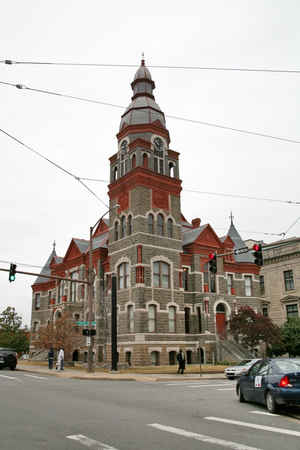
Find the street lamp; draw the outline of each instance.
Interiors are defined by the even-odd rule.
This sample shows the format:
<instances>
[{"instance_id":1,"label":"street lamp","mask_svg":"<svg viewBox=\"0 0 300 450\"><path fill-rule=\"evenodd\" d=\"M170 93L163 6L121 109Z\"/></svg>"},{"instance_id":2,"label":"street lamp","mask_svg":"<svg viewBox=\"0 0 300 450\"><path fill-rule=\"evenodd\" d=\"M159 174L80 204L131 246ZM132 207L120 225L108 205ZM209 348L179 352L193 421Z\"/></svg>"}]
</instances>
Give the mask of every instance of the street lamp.
<instances>
[{"instance_id":1,"label":"street lamp","mask_svg":"<svg viewBox=\"0 0 300 450\"><path fill-rule=\"evenodd\" d=\"M115 204L114 206L106 211L95 224L95 225L90 227L89 245L88 260L88 324L89 334L88 357L88 363L87 372L93 372L93 360L92 356L93 350L93 337L91 332L92 328L92 308L93 292L94 274L92 262L92 242L93 232L95 228L108 213L116 208L119 208L120 204Z\"/></svg>"}]
</instances>

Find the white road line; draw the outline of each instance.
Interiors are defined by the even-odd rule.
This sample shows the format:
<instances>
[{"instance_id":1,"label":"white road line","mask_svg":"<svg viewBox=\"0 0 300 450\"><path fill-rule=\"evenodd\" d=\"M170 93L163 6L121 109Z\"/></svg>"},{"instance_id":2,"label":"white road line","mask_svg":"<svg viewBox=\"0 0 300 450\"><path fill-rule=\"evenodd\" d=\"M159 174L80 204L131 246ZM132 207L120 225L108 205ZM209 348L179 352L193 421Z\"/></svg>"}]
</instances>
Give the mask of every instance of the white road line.
<instances>
[{"instance_id":1,"label":"white road line","mask_svg":"<svg viewBox=\"0 0 300 450\"><path fill-rule=\"evenodd\" d=\"M72 435L66 436L66 438L78 441L79 442L83 445L90 448L94 447L95 449L100 450L117 450L116 448L100 442L93 439L91 439L83 435L79 434L80 435Z\"/></svg>"},{"instance_id":2,"label":"white road line","mask_svg":"<svg viewBox=\"0 0 300 450\"><path fill-rule=\"evenodd\" d=\"M195 387L212 387L229 386L234 386L234 384L222 383L224 384L196 384L192 383L194 384L187 382L184 383L181 383L167 384L167 386L178 386Z\"/></svg>"},{"instance_id":3,"label":"white road line","mask_svg":"<svg viewBox=\"0 0 300 450\"><path fill-rule=\"evenodd\" d=\"M279 416L281 415L272 413L261 411L249 411L249 413L258 414L263 415L274 416L281 417Z\"/></svg>"},{"instance_id":4,"label":"white road line","mask_svg":"<svg viewBox=\"0 0 300 450\"><path fill-rule=\"evenodd\" d=\"M270 432L283 434L300 437L300 432L282 428L266 426L262 425L244 422L226 419L222 418L214 417L204 417L204 419L220 422L246 427L263 430L264 431L270 431Z\"/></svg>"},{"instance_id":5,"label":"white road line","mask_svg":"<svg viewBox=\"0 0 300 450\"><path fill-rule=\"evenodd\" d=\"M7 376L3 375L0 375L0 377L8 379L13 380L20 382L22 382L22 381L14 377Z\"/></svg>"},{"instance_id":6,"label":"white road line","mask_svg":"<svg viewBox=\"0 0 300 450\"><path fill-rule=\"evenodd\" d=\"M31 375L24 375L24 376L38 379L46 380L47 378L46 377L42 377Z\"/></svg>"},{"instance_id":7,"label":"white road line","mask_svg":"<svg viewBox=\"0 0 300 450\"><path fill-rule=\"evenodd\" d=\"M234 442L216 438L209 436L196 433L187 431L179 428L157 424L147 424L154 428L172 433L197 440L205 442L212 444L230 448L236 450L261 450L260 448L252 447L241 444Z\"/></svg>"},{"instance_id":8,"label":"white road line","mask_svg":"<svg viewBox=\"0 0 300 450\"><path fill-rule=\"evenodd\" d=\"M233 388L218 388L217 391L226 391L230 390L231 391L235 391L235 390L234 386Z\"/></svg>"}]
</instances>

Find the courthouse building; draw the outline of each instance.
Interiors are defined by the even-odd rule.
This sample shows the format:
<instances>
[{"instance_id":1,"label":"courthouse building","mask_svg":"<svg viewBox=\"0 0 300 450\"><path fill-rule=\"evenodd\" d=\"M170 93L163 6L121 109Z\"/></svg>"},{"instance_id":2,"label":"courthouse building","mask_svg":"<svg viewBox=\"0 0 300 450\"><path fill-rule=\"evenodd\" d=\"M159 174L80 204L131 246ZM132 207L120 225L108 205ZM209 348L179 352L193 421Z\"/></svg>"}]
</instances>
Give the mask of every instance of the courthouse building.
<instances>
[{"instance_id":1,"label":"courthouse building","mask_svg":"<svg viewBox=\"0 0 300 450\"><path fill-rule=\"evenodd\" d=\"M131 85L133 93L131 102L121 118L117 139L115 153L110 157L107 169L110 175L110 183L108 187L109 203L111 210L107 220L102 220L94 232L92 258L95 277L93 303L93 317L96 323L97 334L94 347L95 358L99 362L110 359L110 325L111 277L114 272L117 276L118 339L119 362L133 365L174 364L176 352L181 348L186 352L188 362L198 362L200 357L205 362L228 359L235 360L243 356L242 350L233 343L228 333L228 323L231 315L242 305L249 305L259 312L268 306L268 301L261 297L259 269L253 262L251 252L233 255L233 250L245 246L232 220L227 235L220 238L209 224L202 224L200 218L195 218L190 221L184 217L181 203L180 154L170 146L170 135L167 128L164 114L156 102L153 93L155 85L143 59ZM49 280L39 277L33 285L32 318L32 329L36 330L59 317L64 310L68 310L74 321L87 320L87 290L83 284ZM41 273L58 275L76 279L86 279L87 273L89 240L73 238L64 257L58 257L54 248ZM73 358L83 360L87 351L86 338L82 337L82 344L73 349ZM219 254L216 274L209 272L208 259L211 252ZM31 344L31 351L37 351L33 340Z\"/></svg>"}]
</instances>

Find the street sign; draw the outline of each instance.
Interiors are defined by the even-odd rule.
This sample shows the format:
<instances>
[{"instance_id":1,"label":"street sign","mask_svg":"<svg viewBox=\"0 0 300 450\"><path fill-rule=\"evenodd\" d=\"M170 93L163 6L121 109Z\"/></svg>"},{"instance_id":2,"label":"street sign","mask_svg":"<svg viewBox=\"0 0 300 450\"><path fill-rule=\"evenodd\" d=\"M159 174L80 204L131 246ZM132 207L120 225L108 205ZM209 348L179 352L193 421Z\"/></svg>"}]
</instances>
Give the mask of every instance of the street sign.
<instances>
[{"instance_id":1,"label":"street sign","mask_svg":"<svg viewBox=\"0 0 300 450\"><path fill-rule=\"evenodd\" d=\"M89 322L87 321L78 321L75 323L79 326L88 326L89 324ZM96 321L92 321L91 324L93 326L97 325L96 324Z\"/></svg>"}]
</instances>

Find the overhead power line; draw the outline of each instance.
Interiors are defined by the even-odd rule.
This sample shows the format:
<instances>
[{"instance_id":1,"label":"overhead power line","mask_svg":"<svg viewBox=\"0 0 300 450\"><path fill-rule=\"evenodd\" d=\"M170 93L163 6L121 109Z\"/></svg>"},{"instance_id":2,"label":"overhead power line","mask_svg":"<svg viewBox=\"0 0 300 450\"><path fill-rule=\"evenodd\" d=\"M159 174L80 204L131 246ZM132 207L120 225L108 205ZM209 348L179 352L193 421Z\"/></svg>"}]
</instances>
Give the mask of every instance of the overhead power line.
<instances>
[{"instance_id":1,"label":"overhead power line","mask_svg":"<svg viewBox=\"0 0 300 450\"><path fill-rule=\"evenodd\" d=\"M0 260L0 263L6 264L10 264L13 263L19 266L30 267L42 269L45 267L43 266L34 265L30 264L22 263L14 261Z\"/></svg>"},{"instance_id":2,"label":"overhead power line","mask_svg":"<svg viewBox=\"0 0 300 450\"><path fill-rule=\"evenodd\" d=\"M280 69L254 68L232 67L203 66L181 66L159 65L147 65L148 68L163 69L188 70L218 71L252 72L275 73L300 74L300 70L294 69ZM79 67L100 67L117 68L135 68L140 66L136 64L122 64L100 63L93 63L71 62L49 61L15 61L10 59L0 60L0 63L3 63L7 65L27 65L50 66Z\"/></svg>"},{"instance_id":3,"label":"overhead power line","mask_svg":"<svg viewBox=\"0 0 300 450\"><path fill-rule=\"evenodd\" d=\"M27 145L19 139L2 129L0 129L0 133L1 132L24 147L25 148L30 151L42 158L66 174L72 177L76 180L95 197L105 206L108 208L108 205L99 198L96 193L89 188L80 178L58 164L46 157L31 147Z\"/></svg>"},{"instance_id":4,"label":"overhead power line","mask_svg":"<svg viewBox=\"0 0 300 450\"><path fill-rule=\"evenodd\" d=\"M243 134L251 135L289 143L300 144L300 141L293 139L281 137L259 132L243 129L231 127L225 125L193 119L190 119L178 116L170 115L165 115L165 117L176 120L208 126L226 130ZM81 97L71 95L52 91L48 90L38 89L29 87L23 84L16 84L5 82L0 81L0 84L12 86L17 88L21 90L26 90L34 92L62 97L85 102L99 104L116 108L121 109L126 109L126 107L121 105L114 104L97 100Z\"/></svg>"}]
</instances>

